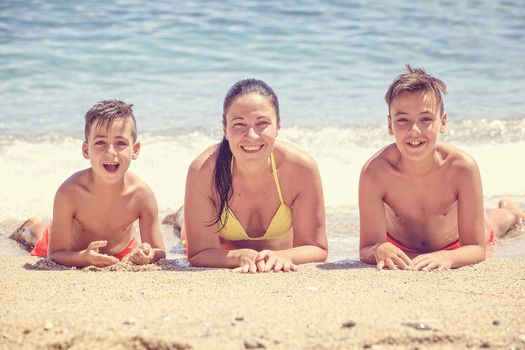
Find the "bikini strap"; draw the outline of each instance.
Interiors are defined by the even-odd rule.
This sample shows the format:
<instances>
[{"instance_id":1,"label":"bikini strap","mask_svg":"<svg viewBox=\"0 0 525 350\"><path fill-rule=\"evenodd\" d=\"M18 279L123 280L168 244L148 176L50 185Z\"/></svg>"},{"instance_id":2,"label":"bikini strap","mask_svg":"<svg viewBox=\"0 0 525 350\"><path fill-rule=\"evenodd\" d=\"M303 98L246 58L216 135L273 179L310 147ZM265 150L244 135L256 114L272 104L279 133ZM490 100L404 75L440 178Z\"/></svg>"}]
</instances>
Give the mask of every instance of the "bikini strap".
<instances>
[{"instance_id":1,"label":"bikini strap","mask_svg":"<svg viewBox=\"0 0 525 350\"><path fill-rule=\"evenodd\" d=\"M281 203L284 203L283 197L282 195L280 183L278 178L276 166L274 156L272 151L270 158L272 168L272 172L276 186L277 191ZM233 167L234 159L232 156L231 163L231 172L233 175Z\"/></svg>"},{"instance_id":2,"label":"bikini strap","mask_svg":"<svg viewBox=\"0 0 525 350\"><path fill-rule=\"evenodd\" d=\"M271 163L273 176L274 176L274 179L279 198L281 203L284 203L283 197L281 192L281 188L277 173L273 151L270 156Z\"/></svg>"}]
</instances>

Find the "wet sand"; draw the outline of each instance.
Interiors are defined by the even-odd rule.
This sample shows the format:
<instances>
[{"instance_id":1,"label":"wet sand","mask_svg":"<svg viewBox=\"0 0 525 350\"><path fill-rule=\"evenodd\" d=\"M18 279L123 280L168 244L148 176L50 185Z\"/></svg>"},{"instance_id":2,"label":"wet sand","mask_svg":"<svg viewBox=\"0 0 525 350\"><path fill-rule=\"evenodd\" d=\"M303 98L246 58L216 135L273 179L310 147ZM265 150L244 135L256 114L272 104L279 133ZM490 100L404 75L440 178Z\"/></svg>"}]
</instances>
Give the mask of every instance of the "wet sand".
<instances>
[{"instance_id":1,"label":"wet sand","mask_svg":"<svg viewBox=\"0 0 525 350\"><path fill-rule=\"evenodd\" d=\"M180 266L176 260L164 260L158 264L139 267L123 262L113 268L103 269L64 269L48 261L32 257L0 257L0 298L3 302L0 317L0 349L32 348L79 349L96 348L119 349L241 349L258 346L274 349L459 349L464 348L525 349L525 259L507 259L493 258L475 266L440 272L377 271L373 268L351 260L334 263L302 265L297 273L275 273L243 275L224 269L203 269Z\"/></svg>"}]
</instances>

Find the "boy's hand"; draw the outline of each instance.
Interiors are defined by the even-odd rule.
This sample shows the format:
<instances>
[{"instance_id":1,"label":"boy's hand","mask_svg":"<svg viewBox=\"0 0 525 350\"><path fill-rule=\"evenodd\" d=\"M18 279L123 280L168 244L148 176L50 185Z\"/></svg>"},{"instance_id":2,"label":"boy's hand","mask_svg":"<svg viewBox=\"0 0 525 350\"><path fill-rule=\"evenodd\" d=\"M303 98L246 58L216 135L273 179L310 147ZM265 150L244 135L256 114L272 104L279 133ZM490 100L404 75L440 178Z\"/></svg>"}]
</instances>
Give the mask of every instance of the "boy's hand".
<instances>
[{"instance_id":1,"label":"boy's hand","mask_svg":"<svg viewBox=\"0 0 525 350\"><path fill-rule=\"evenodd\" d=\"M282 271L287 272L292 271L294 272L298 270L297 266L293 263L291 259L288 255L280 253L270 250L264 250L259 252L256 259L257 268L259 272L268 272L273 270L275 272Z\"/></svg>"},{"instance_id":2,"label":"boy's hand","mask_svg":"<svg viewBox=\"0 0 525 350\"><path fill-rule=\"evenodd\" d=\"M385 265L390 269L395 270L399 269L408 270L412 269L411 266L412 262L410 258L400 249L393 244L389 242L385 242L380 244L376 247L374 255L377 263L377 269L379 270L383 269Z\"/></svg>"},{"instance_id":3,"label":"boy's hand","mask_svg":"<svg viewBox=\"0 0 525 350\"><path fill-rule=\"evenodd\" d=\"M154 257L154 251L152 247L151 247L149 243L143 243L133 250L133 251L129 256L129 260L135 264L139 265L143 265L151 263Z\"/></svg>"},{"instance_id":4,"label":"boy's hand","mask_svg":"<svg viewBox=\"0 0 525 350\"><path fill-rule=\"evenodd\" d=\"M431 253L418 255L412 262L412 270L419 270L424 271L439 270L450 269L452 264L451 260L449 256L449 252L445 251L439 251Z\"/></svg>"},{"instance_id":5,"label":"boy's hand","mask_svg":"<svg viewBox=\"0 0 525 350\"><path fill-rule=\"evenodd\" d=\"M102 240L100 241L94 241L90 243L86 249L80 252L80 254L84 255L89 265L92 265L98 267L106 267L118 263L119 259L115 257L108 255L99 253L98 249L107 245L107 241Z\"/></svg>"}]
</instances>

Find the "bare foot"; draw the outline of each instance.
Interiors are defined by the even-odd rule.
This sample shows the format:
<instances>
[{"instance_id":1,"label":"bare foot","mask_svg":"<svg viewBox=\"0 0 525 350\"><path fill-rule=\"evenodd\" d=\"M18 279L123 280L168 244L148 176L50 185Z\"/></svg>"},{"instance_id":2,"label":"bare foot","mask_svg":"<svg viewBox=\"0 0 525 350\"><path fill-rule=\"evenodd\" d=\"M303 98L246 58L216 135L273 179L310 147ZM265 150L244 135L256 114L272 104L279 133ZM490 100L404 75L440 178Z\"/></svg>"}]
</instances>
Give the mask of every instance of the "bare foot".
<instances>
[{"instance_id":1,"label":"bare foot","mask_svg":"<svg viewBox=\"0 0 525 350\"><path fill-rule=\"evenodd\" d=\"M182 205L177 211L171 214L166 215L162 220L162 224L173 225L175 230L179 230L180 231L183 218L184 214L184 210Z\"/></svg>"},{"instance_id":2,"label":"bare foot","mask_svg":"<svg viewBox=\"0 0 525 350\"><path fill-rule=\"evenodd\" d=\"M33 245L31 238L32 233L31 235L30 227L34 225L37 222L35 218L29 218L24 222L17 228L15 229L9 237L10 238L22 244L29 246Z\"/></svg>"},{"instance_id":3,"label":"bare foot","mask_svg":"<svg viewBox=\"0 0 525 350\"><path fill-rule=\"evenodd\" d=\"M510 211L515 215L516 219L514 224L518 224L522 223L525 219L525 213L521 211L515 203L511 200L507 198L505 198L501 200L500 199L498 207L501 209L506 209Z\"/></svg>"}]
</instances>

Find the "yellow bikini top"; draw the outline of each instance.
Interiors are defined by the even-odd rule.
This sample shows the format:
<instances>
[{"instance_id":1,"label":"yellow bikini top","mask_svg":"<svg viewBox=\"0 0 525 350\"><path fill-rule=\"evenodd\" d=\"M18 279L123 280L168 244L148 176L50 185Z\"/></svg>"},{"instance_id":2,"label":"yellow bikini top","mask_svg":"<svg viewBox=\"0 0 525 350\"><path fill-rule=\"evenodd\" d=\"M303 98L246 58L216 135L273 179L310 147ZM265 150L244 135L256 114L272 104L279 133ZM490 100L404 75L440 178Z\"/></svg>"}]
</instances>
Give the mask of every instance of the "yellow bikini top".
<instances>
[{"instance_id":1,"label":"yellow bikini top","mask_svg":"<svg viewBox=\"0 0 525 350\"><path fill-rule=\"evenodd\" d=\"M249 237L240 223L228 206L226 205L221 215L221 222L226 223L223 228L219 231L219 235L225 239L232 241L245 240L259 240L276 239L286 234L292 226L292 209L285 204L283 198L277 173L274 157L272 152L270 158L275 184L281 204L274 215L264 235L256 238ZM232 159L232 166L233 164L233 157Z\"/></svg>"}]
</instances>

